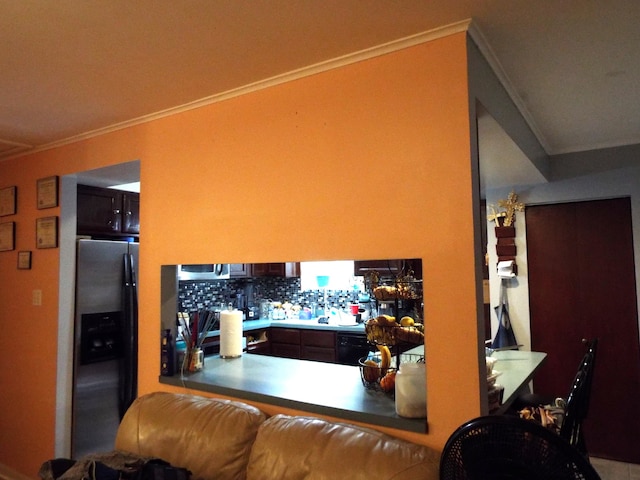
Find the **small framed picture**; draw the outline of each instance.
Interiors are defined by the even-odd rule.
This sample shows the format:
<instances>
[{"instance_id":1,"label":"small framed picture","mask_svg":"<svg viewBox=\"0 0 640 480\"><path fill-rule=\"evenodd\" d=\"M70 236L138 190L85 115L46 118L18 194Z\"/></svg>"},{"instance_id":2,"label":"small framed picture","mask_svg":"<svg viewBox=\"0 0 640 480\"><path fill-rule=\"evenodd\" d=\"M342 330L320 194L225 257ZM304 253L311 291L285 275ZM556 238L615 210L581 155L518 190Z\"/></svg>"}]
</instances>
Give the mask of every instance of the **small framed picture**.
<instances>
[{"instance_id":1,"label":"small framed picture","mask_svg":"<svg viewBox=\"0 0 640 480\"><path fill-rule=\"evenodd\" d=\"M36 246L41 249L50 248L57 248L58 244L58 216L54 216L50 217L36 218Z\"/></svg>"},{"instance_id":2,"label":"small framed picture","mask_svg":"<svg viewBox=\"0 0 640 480\"><path fill-rule=\"evenodd\" d=\"M27 270L31 269L31 265L32 253L31 251L21 251L19 252L18 253L18 261L17 268Z\"/></svg>"},{"instance_id":3,"label":"small framed picture","mask_svg":"<svg viewBox=\"0 0 640 480\"><path fill-rule=\"evenodd\" d=\"M12 215L16 214L17 206L16 200L17 194L17 186L12 186L0 189L0 216Z\"/></svg>"},{"instance_id":4,"label":"small framed picture","mask_svg":"<svg viewBox=\"0 0 640 480\"><path fill-rule=\"evenodd\" d=\"M5 222L0 224L0 251L9 251L14 250L15 246L15 222Z\"/></svg>"},{"instance_id":5,"label":"small framed picture","mask_svg":"<svg viewBox=\"0 0 640 480\"><path fill-rule=\"evenodd\" d=\"M37 209L43 209L50 208L58 206L58 176L52 176L37 180Z\"/></svg>"}]
</instances>

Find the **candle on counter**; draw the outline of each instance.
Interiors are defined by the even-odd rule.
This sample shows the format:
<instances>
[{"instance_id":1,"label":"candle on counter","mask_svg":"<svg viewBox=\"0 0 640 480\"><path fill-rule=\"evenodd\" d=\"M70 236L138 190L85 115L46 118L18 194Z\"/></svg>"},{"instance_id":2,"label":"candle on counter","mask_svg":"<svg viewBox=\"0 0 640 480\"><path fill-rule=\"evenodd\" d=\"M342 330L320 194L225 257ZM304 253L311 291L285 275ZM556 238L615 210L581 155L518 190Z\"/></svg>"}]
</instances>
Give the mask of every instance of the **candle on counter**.
<instances>
[{"instance_id":1,"label":"candle on counter","mask_svg":"<svg viewBox=\"0 0 640 480\"><path fill-rule=\"evenodd\" d=\"M220 312L220 358L232 358L242 356L242 311L237 310L228 310Z\"/></svg>"}]
</instances>

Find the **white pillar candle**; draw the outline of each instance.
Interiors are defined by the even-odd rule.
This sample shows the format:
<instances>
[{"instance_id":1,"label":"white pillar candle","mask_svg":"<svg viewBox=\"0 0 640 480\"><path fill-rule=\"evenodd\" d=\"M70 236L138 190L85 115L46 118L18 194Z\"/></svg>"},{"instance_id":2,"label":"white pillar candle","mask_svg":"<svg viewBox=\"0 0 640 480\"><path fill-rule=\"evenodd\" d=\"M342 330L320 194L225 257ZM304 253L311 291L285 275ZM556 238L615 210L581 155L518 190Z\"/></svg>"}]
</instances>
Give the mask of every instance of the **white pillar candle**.
<instances>
[{"instance_id":1,"label":"white pillar candle","mask_svg":"<svg viewBox=\"0 0 640 480\"><path fill-rule=\"evenodd\" d=\"M242 356L242 312L238 310L227 310L220 312L220 357L225 358L232 358Z\"/></svg>"}]
</instances>

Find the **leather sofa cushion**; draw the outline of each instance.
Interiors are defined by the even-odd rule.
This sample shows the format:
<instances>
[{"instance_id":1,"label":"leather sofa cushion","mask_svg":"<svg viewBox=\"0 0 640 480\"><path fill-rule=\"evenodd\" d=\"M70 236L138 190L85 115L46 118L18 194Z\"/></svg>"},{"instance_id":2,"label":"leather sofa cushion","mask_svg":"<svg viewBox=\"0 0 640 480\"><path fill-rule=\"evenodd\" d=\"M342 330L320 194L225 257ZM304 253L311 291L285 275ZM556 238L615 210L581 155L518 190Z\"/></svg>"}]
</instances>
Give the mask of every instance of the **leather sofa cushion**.
<instances>
[{"instance_id":1,"label":"leather sofa cushion","mask_svg":"<svg viewBox=\"0 0 640 480\"><path fill-rule=\"evenodd\" d=\"M266 415L256 408L247 404L230 400L206 398L200 396L162 392L155 392L138 398L127 411L119 427L115 443L116 449L145 456L162 458L173 465L187 468L192 472L194 480L241 480L245 478L248 457L260 424L266 419Z\"/></svg>"},{"instance_id":2,"label":"leather sofa cushion","mask_svg":"<svg viewBox=\"0 0 640 480\"><path fill-rule=\"evenodd\" d=\"M402 479L415 480L438 480L440 453L427 447L398 439L377 431L359 426L332 422L310 417L290 416L279 414L268 419L260 427L250 457L246 480L272 479L287 480L333 480L342 478L352 480Z\"/></svg>"}]
</instances>

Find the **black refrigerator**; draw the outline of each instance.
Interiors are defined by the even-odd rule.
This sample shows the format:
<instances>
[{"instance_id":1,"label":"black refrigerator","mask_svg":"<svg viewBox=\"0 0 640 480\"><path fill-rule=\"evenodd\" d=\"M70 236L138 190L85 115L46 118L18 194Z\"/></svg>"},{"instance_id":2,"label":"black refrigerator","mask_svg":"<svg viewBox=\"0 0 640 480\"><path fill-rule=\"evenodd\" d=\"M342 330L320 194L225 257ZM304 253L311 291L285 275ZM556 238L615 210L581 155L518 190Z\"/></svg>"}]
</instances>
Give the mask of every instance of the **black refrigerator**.
<instances>
[{"instance_id":1,"label":"black refrigerator","mask_svg":"<svg viewBox=\"0 0 640 480\"><path fill-rule=\"evenodd\" d=\"M113 450L117 428L125 411L137 396L137 353L138 339L136 282L138 257L138 244L130 242L80 239L77 243L74 345L74 361L72 433L71 453L73 458L79 458L90 453Z\"/></svg>"}]
</instances>

